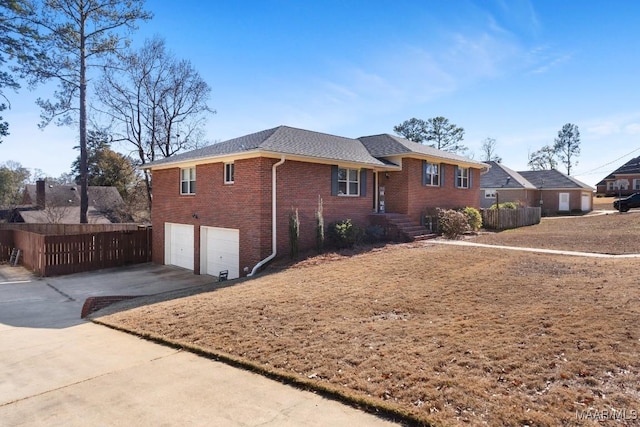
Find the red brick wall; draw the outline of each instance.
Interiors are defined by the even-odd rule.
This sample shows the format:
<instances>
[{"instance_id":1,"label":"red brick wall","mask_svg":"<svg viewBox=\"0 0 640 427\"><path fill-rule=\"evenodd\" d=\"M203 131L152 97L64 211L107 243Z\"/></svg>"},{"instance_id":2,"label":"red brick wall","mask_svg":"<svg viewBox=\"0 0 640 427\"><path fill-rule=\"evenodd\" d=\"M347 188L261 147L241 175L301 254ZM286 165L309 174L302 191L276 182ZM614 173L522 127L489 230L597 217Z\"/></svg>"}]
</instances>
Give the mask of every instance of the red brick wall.
<instances>
[{"instance_id":1,"label":"red brick wall","mask_svg":"<svg viewBox=\"0 0 640 427\"><path fill-rule=\"evenodd\" d=\"M318 204L318 196L322 197L325 227L332 222L349 218L356 224L366 228L368 224L368 217L373 211L373 170L367 170L367 191L365 197L331 196L331 165L316 164L293 161L287 161L277 170L277 206L278 252L279 256L288 256L290 248L289 243L289 216L293 209L297 209L300 223L300 236L299 245L301 250L311 249L315 248L315 214Z\"/></svg>"},{"instance_id":2,"label":"red brick wall","mask_svg":"<svg viewBox=\"0 0 640 427\"><path fill-rule=\"evenodd\" d=\"M153 176L154 193L152 215L154 242L153 261L159 263L164 263L164 223L168 222L194 225L194 270L197 274L200 270L200 226L209 226L240 229L240 271L246 266L253 267L254 260L266 257L270 252L271 160L262 158L235 161L235 184L224 184L224 163L217 163L198 166L196 173L196 195L180 195L180 177L178 168L154 171ZM265 229L269 234L269 240L265 240Z\"/></svg>"},{"instance_id":3,"label":"red brick wall","mask_svg":"<svg viewBox=\"0 0 640 427\"><path fill-rule=\"evenodd\" d=\"M153 262L164 264L164 222L194 224L194 272L200 272L200 226L208 226L240 229L240 274L244 275L244 268L252 269L254 265L272 253L271 190L272 181L271 176L272 166L278 159L255 158L235 161L234 184L224 184L224 163L207 164L196 167L196 195L180 195L180 177L178 168L154 171L153 176L154 199L152 212L154 252ZM325 225L340 219L351 218L357 225L366 226L368 215L373 211L373 171L367 171L367 197L344 197L331 195L331 165L286 161L277 170L277 249L279 257L289 255L289 213L297 207L300 221L300 250L315 248L315 213L320 195L323 200Z\"/></svg>"},{"instance_id":4,"label":"red brick wall","mask_svg":"<svg viewBox=\"0 0 640 427\"><path fill-rule=\"evenodd\" d=\"M385 185L386 211L406 214L416 221L420 221L421 215L426 208L457 208L470 206L480 208L480 169L472 169L471 188L467 189L459 189L455 187L455 165L448 164L444 165L444 186L422 186L422 160L409 158L404 158L402 165L402 171L394 172L389 172L389 179L384 173L380 174L380 185Z\"/></svg>"}]
</instances>

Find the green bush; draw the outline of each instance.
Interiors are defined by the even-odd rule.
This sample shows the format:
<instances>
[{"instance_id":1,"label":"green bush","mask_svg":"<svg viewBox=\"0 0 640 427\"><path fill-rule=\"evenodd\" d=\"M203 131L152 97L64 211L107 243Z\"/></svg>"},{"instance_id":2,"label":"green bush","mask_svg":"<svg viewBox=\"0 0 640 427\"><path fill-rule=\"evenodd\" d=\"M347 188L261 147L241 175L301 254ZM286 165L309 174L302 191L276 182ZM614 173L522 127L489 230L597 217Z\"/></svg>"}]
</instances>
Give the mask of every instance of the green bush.
<instances>
[{"instance_id":1,"label":"green bush","mask_svg":"<svg viewBox=\"0 0 640 427\"><path fill-rule=\"evenodd\" d=\"M449 239L456 239L469 230L469 225L467 217L463 212L450 209L448 210L440 210L439 215L439 229L443 236Z\"/></svg>"},{"instance_id":2,"label":"green bush","mask_svg":"<svg viewBox=\"0 0 640 427\"><path fill-rule=\"evenodd\" d=\"M472 231L478 231L482 226L482 217L480 212L476 208L470 207L464 207L463 212L467 218L468 223L469 227Z\"/></svg>"},{"instance_id":3,"label":"green bush","mask_svg":"<svg viewBox=\"0 0 640 427\"><path fill-rule=\"evenodd\" d=\"M337 221L330 224L327 229L327 238L333 246L340 249L343 248L351 248L356 244L361 242L364 232L362 228L351 222L351 219L344 219L346 220Z\"/></svg>"},{"instance_id":4,"label":"green bush","mask_svg":"<svg viewBox=\"0 0 640 427\"><path fill-rule=\"evenodd\" d=\"M503 202L505 203L500 203L499 206L500 209L518 209L519 205L517 203L513 202ZM491 209L496 209L499 207L495 204L491 206Z\"/></svg>"}]
</instances>

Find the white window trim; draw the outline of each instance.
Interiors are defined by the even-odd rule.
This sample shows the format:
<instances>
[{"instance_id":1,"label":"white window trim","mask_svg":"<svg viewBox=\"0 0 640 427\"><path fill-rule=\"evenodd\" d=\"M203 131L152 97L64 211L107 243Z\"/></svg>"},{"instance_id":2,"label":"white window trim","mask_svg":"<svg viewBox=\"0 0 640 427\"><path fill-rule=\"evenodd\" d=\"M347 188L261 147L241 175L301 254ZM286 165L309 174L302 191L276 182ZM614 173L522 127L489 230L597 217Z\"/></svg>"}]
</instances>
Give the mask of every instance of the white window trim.
<instances>
[{"instance_id":1,"label":"white window trim","mask_svg":"<svg viewBox=\"0 0 640 427\"><path fill-rule=\"evenodd\" d=\"M486 189L485 188L484 193L486 199L495 199L496 197L497 190L495 189Z\"/></svg>"},{"instance_id":2,"label":"white window trim","mask_svg":"<svg viewBox=\"0 0 640 427\"><path fill-rule=\"evenodd\" d=\"M470 169L468 168L462 167L458 167L457 170L456 182L458 183L457 188L466 189L470 188L469 187L469 179Z\"/></svg>"},{"instance_id":3,"label":"white window trim","mask_svg":"<svg viewBox=\"0 0 640 427\"><path fill-rule=\"evenodd\" d=\"M437 163L425 162L425 169L424 173L427 178L425 184L427 186L440 186L440 165ZM435 174L431 174L427 173L427 169L430 165L434 171L433 167L437 171Z\"/></svg>"},{"instance_id":4,"label":"white window trim","mask_svg":"<svg viewBox=\"0 0 640 427\"><path fill-rule=\"evenodd\" d=\"M230 162L228 163L224 163L224 183L227 184L232 184L236 181L234 181L235 175L235 167L234 162ZM229 178L228 169L230 168L232 171L232 176L230 180Z\"/></svg>"},{"instance_id":5,"label":"white window trim","mask_svg":"<svg viewBox=\"0 0 640 427\"><path fill-rule=\"evenodd\" d=\"M196 167L192 167L188 168L180 168L180 195L195 195L196 171ZM187 192L183 192L183 185L186 181L188 187ZM185 179L184 174L186 170L188 174L188 179ZM191 171L193 171L193 175L191 175Z\"/></svg>"},{"instance_id":6,"label":"white window trim","mask_svg":"<svg viewBox=\"0 0 640 427\"><path fill-rule=\"evenodd\" d=\"M338 167L338 196L345 197L359 197L360 193L360 170L358 169L342 167ZM356 194L349 194L350 184L356 183ZM346 180L342 180L339 178L340 174L340 170L346 170ZM345 186L347 193L341 193L339 189L341 183L346 183L346 186ZM349 179L350 171L356 171L356 180L351 180Z\"/></svg>"},{"instance_id":7,"label":"white window trim","mask_svg":"<svg viewBox=\"0 0 640 427\"><path fill-rule=\"evenodd\" d=\"M640 190L640 179L633 179L633 190Z\"/></svg>"}]
</instances>

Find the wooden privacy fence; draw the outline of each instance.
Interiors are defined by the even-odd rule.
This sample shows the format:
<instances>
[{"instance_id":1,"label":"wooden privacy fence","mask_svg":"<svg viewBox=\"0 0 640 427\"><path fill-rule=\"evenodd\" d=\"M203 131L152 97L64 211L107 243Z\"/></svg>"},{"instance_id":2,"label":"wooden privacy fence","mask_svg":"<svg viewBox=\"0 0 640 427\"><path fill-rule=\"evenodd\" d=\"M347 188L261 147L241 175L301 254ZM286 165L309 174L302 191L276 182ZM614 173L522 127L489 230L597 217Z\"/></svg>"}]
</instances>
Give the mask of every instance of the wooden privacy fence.
<instances>
[{"instance_id":1,"label":"wooden privacy fence","mask_svg":"<svg viewBox=\"0 0 640 427\"><path fill-rule=\"evenodd\" d=\"M0 262L9 260L12 248L16 247L15 246L13 240L13 231L9 230L0 230Z\"/></svg>"},{"instance_id":2,"label":"wooden privacy fence","mask_svg":"<svg viewBox=\"0 0 640 427\"><path fill-rule=\"evenodd\" d=\"M112 231L133 230L137 230L141 227L137 224L120 223L118 224L58 224L12 223L0 223L0 233L3 230L19 230L48 235L64 235L92 233Z\"/></svg>"},{"instance_id":3,"label":"wooden privacy fence","mask_svg":"<svg viewBox=\"0 0 640 427\"><path fill-rule=\"evenodd\" d=\"M537 224L540 222L541 216L541 207L523 207L525 208L509 209L484 209L481 211L484 228L491 229L508 229Z\"/></svg>"},{"instance_id":4,"label":"wooden privacy fence","mask_svg":"<svg viewBox=\"0 0 640 427\"><path fill-rule=\"evenodd\" d=\"M151 261L151 228L138 230L101 232L66 235L46 235L20 230L13 230L13 247L21 249L21 264L42 276L49 276L69 274ZM0 261L5 260L3 251ZM5 234L0 234L1 239Z\"/></svg>"}]
</instances>

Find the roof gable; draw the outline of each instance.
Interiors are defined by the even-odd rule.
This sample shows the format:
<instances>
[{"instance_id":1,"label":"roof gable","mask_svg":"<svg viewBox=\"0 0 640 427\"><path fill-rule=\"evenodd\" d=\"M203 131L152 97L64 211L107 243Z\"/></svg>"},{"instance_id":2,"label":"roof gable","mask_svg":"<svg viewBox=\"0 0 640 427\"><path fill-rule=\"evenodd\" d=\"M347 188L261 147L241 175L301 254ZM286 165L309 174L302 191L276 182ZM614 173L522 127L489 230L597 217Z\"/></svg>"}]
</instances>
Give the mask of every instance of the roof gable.
<instances>
[{"instance_id":1,"label":"roof gable","mask_svg":"<svg viewBox=\"0 0 640 427\"><path fill-rule=\"evenodd\" d=\"M381 135L367 136L358 138L371 154L375 157L384 157L413 154L450 161L456 163L476 164L479 167L486 167L487 163L478 162L460 155L442 150L426 145L414 142L404 138L388 134L379 134Z\"/></svg>"}]
</instances>

